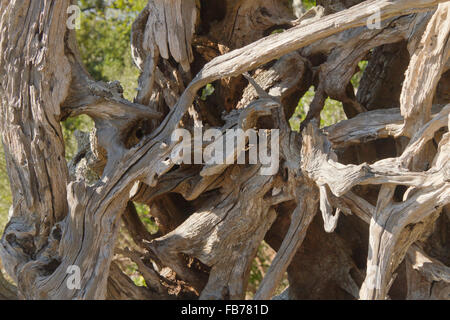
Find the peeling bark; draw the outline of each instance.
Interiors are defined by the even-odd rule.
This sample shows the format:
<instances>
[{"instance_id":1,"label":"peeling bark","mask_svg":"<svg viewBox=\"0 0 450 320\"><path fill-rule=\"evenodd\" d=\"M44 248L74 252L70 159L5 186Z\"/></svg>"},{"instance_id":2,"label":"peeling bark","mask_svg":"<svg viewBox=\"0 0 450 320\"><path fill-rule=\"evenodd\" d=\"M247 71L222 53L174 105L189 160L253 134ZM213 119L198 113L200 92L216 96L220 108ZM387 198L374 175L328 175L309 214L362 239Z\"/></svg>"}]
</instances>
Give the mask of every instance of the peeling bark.
<instances>
[{"instance_id":1,"label":"peeling bark","mask_svg":"<svg viewBox=\"0 0 450 320\"><path fill-rule=\"evenodd\" d=\"M413 299L449 299L449 275L448 243L440 240L448 234L448 205L450 201L450 135L448 131L450 106L447 95L450 46L449 2L435 0L319 1L324 7L316 7L295 20L287 1L259 0L238 1L150 0L133 25L131 42L134 61L141 72L137 97L131 102L123 98L121 84L97 82L86 71L79 56L74 31L66 29L68 0L8 1L0 3L0 68L1 130L13 196L12 215L1 240L0 256L5 269L17 284L17 297L25 299L179 299L192 296L202 299L244 299L252 263L263 239L278 251L254 298L271 300L283 275L287 272L290 286L281 297L293 299L383 299L402 297ZM183 128L193 132L200 122L224 135L227 129L279 129L280 168L274 175L260 175L261 164L178 164L169 156L182 148L182 142L170 139L174 129ZM86 113L95 121L96 131L84 137L73 163L66 165L60 120ZM341 101L348 119L320 130L317 123L327 97ZM300 99L311 86L315 86L315 96L300 132L293 132L288 123ZM135 263L147 286L137 287L112 258L119 253ZM160 230L150 235L138 216L132 201L147 204ZM122 220L138 250L116 248ZM350 82L360 60L370 60L357 93ZM79 291L67 286L69 267L78 265L82 275ZM198 97L198 90L213 82L218 90L205 102ZM0 298L16 298L15 290L0 277ZM375 7L380 10L380 29L366 27ZM250 148L248 138L226 158L232 160ZM197 152L221 143L220 139L199 145ZM212 14L213 5L222 6L223 15Z\"/></svg>"}]
</instances>

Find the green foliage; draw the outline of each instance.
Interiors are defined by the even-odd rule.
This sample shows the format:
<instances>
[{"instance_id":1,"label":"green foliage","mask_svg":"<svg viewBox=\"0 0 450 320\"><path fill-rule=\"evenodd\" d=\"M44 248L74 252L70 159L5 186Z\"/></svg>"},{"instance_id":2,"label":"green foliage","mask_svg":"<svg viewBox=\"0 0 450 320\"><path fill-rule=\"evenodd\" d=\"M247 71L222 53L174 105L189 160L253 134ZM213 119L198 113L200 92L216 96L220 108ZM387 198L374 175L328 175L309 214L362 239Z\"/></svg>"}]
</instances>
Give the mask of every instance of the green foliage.
<instances>
[{"instance_id":1,"label":"green foliage","mask_svg":"<svg viewBox=\"0 0 450 320\"><path fill-rule=\"evenodd\" d=\"M290 120L290 124L292 129L297 131L301 128L300 127L301 122L305 120L307 111L314 97L314 87L310 87L309 89L301 99L300 99L296 109L293 115Z\"/></svg>"},{"instance_id":2,"label":"green foliage","mask_svg":"<svg viewBox=\"0 0 450 320\"><path fill-rule=\"evenodd\" d=\"M247 298L252 299L268 270L276 254L276 253L267 243L263 241L259 247L255 259L252 264L250 272L249 284L247 290ZM285 273L275 293L277 295L281 293L288 285L287 277Z\"/></svg>"},{"instance_id":3,"label":"green foliage","mask_svg":"<svg viewBox=\"0 0 450 320\"><path fill-rule=\"evenodd\" d=\"M361 79L369 61L363 60L358 63L358 65L359 71L352 77L351 82L354 87L354 88L358 88L360 84Z\"/></svg>"},{"instance_id":4,"label":"green foliage","mask_svg":"<svg viewBox=\"0 0 450 320\"><path fill-rule=\"evenodd\" d=\"M336 123L342 120L346 120L346 116L343 109L342 103L338 101L328 98L325 102L324 108L321 113L321 120L320 127L322 128ZM301 122L305 120L307 112L314 97L314 87L310 87L310 88L306 93L300 100L294 113L290 120L290 124L292 129L298 131L300 127Z\"/></svg>"},{"instance_id":5,"label":"green foliage","mask_svg":"<svg viewBox=\"0 0 450 320\"><path fill-rule=\"evenodd\" d=\"M75 130L83 131L86 132L90 132L94 128L94 124L91 118L85 115L82 115L77 117L68 119L62 123L62 127L65 144L65 156L67 161L70 161L75 155L77 151L77 142L74 135Z\"/></svg>"},{"instance_id":6,"label":"green foliage","mask_svg":"<svg viewBox=\"0 0 450 320\"><path fill-rule=\"evenodd\" d=\"M277 34L282 33L286 30L282 28L278 28L280 29L276 29L271 32L271 34Z\"/></svg>"},{"instance_id":7,"label":"green foliage","mask_svg":"<svg viewBox=\"0 0 450 320\"><path fill-rule=\"evenodd\" d=\"M316 6L316 1L314 0L302 0L303 5L306 10L307 10L315 6Z\"/></svg>"},{"instance_id":8,"label":"green foliage","mask_svg":"<svg viewBox=\"0 0 450 320\"><path fill-rule=\"evenodd\" d=\"M119 80L124 88L124 96L129 99L133 99L135 95L138 75L138 69L134 66L131 55L130 45L131 27L134 20L138 14L145 6L147 2L146 0L117 0L113 1L85 0L79 2L82 11L81 20L81 29L77 31L77 37L83 61L91 75L97 80L110 81L115 80Z\"/></svg>"},{"instance_id":9,"label":"green foliage","mask_svg":"<svg viewBox=\"0 0 450 320\"><path fill-rule=\"evenodd\" d=\"M132 100L135 95L139 73L132 60L130 46L131 26L138 13L144 8L147 2L146 0L80 0L79 5L82 11L81 20L81 29L77 31L77 38L82 59L89 72L96 80L107 81L119 80L123 86L125 98ZM62 123L64 136L66 144L66 159L70 160L77 150L77 144L73 134L75 130L88 131L93 129L93 121L88 116L81 116L76 118L67 120Z\"/></svg>"},{"instance_id":10,"label":"green foliage","mask_svg":"<svg viewBox=\"0 0 450 320\"><path fill-rule=\"evenodd\" d=\"M215 89L213 85L211 84L207 84L202 90L201 100L206 101L208 97L208 96L212 95L215 91Z\"/></svg>"},{"instance_id":11,"label":"green foliage","mask_svg":"<svg viewBox=\"0 0 450 320\"><path fill-rule=\"evenodd\" d=\"M320 126L323 127L331 125L347 118L343 110L343 107L341 102L328 98L325 103L324 107L321 113L321 121ZM291 128L294 130L299 130L300 125L302 121L306 118L306 111L309 110L309 107L314 97L314 87L310 87L310 88L306 93L300 100L294 114L290 120ZM365 60L361 60L358 65L359 71L355 73L351 80L352 85L356 89L359 87L361 79L366 68L368 63L369 62Z\"/></svg>"},{"instance_id":12,"label":"green foliage","mask_svg":"<svg viewBox=\"0 0 450 320\"><path fill-rule=\"evenodd\" d=\"M321 120L320 127L322 128L339 122L343 120L346 120L347 118L344 112L342 103L338 101L328 98L325 103L325 105L322 111L321 112Z\"/></svg>"},{"instance_id":13,"label":"green foliage","mask_svg":"<svg viewBox=\"0 0 450 320\"><path fill-rule=\"evenodd\" d=\"M338 122L347 119L343 109L342 103L338 101L328 98L325 102L324 108L321 113L321 120L320 127L329 126ZM310 87L310 88L300 100L294 113L290 120L290 124L292 129L298 131L300 127L301 122L305 120L307 112L313 100L315 92L314 87Z\"/></svg>"},{"instance_id":14,"label":"green foliage","mask_svg":"<svg viewBox=\"0 0 450 320\"><path fill-rule=\"evenodd\" d=\"M258 287L262 280L271 263L273 257L268 252L268 246L265 242L259 247L255 263L252 264L250 274L250 282L256 287Z\"/></svg>"},{"instance_id":15,"label":"green foliage","mask_svg":"<svg viewBox=\"0 0 450 320\"><path fill-rule=\"evenodd\" d=\"M144 224L149 232L152 234L154 234L158 231L158 227L156 223L150 214L150 208L146 205L138 203L134 202L136 209L136 210L141 220Z\"/></svg>"},{"instance_id":16,"label":"green foliage","mask_svg":"<svg viewBox=\"0 0 450 320\"><path fill-rule=\"evenodd\" d=\"M11 189L10 188L9 181L6 168L6 164L2 145L0 147L0 237L2 233L7 222L9 209L11 205L12 201Z\"/></svg>"}]
</instances>

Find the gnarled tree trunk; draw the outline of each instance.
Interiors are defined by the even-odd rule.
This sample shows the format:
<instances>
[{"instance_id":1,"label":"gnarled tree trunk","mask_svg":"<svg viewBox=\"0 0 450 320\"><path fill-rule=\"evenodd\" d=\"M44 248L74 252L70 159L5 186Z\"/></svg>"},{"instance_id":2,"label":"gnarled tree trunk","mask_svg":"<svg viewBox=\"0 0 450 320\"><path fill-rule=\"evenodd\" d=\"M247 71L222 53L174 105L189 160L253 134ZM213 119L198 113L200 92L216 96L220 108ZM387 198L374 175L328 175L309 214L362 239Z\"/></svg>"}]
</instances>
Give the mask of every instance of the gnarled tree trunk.
<instances>
[{"instance_id":1,"label":"gnarled tree trunk","mask_svg":"<svg viewBox=\"0 0 450 320\"><path fill-rule=\"evenodd\" d=\"M202 299L244 299L252 262L263 239L278 252L255 295L255 299L272 299L283 275L288 272L289 287L281 298L299 299L449 299L450 152L449 113L450 1L430 0L317 1L318 6L295 18L290 1L268 0L151 0L133 24L131 46L134 60L141 72L136 100L124 100L119 82L96 82L82 66L74 31L66 28L70 0L10 1L0 3L0 122L9 175L14 198L11 217L1 240L0 255L4 268L17 284L17 297L27 299L157 299L195 297ZM171 156L187 142L172 141L172 132L179 127L194 133L200 122L225 134L226 129L279 129L279 169L274 175L261 175L262 164L177 164ZM79 154L67 167L60 121L85 113L95 121L95 132L79 145ZM342 102L347 119L326 128L319 128L320 114L328 97ZM289 123L299 100L312 85L316 92L300 132L292 131ZM138 288L113 260L115 253L123 254L136 263L148 286ZM133 201L148 205L159 226L159 233L150 235L134 209ZM122 221L137 248L124 250L116 247ZM361 60L369 60L356 95L351 80ZM0 278L0 298L14 298L16 292ZM199 98L199 90L212 82L216 90L206 101ZM71 284L73 266L80 268L80 280L74 288ZM228 155L232 160L249 147L247 142ZM200 151L222 141L218 139L209 144L193 145ZM84 174L89 169L100 177L92 182ZM381 19L375 29L370 22L375 16Z\"/></svg>"}]
</instances>

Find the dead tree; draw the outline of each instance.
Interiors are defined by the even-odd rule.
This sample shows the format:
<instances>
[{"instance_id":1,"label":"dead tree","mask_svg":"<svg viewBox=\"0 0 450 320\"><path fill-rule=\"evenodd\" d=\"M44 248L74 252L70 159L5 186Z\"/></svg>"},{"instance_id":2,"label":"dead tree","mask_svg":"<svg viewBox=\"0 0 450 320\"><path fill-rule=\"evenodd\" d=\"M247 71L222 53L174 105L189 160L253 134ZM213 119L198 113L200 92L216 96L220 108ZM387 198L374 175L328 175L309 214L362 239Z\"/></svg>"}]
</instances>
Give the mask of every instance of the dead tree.
<instances>
[{"instance_id":1,"label":"dead tree","mask_svg":"<svg viewBox=\"0 0 450 320\"><path fill-rule=\"evenodd\" d=\"M296 19L288 1L268 0L150 0L133 25L131 44L134 61L141 71L138 93L134 102L123 99L120 83L95 82L82 65L73 30L66 28L70 0L14 1L0 2L0 64L1 132L14 199L10 219L1 240L0 255L4 268L16 283L19 299L156 299L194 297L202 299L242 299L245 295L251 265L260 244L264 239L277 253L254 298L271 299L284 273L288 273L289 287L279 299L450 299L450 161L449 105L450 1L430 0L317 1L319 5ZM170 139L176 127L193 131L201 120L206 129L279 129L280 168L275 175L259 175L260 164L191 165L174 163L170 155L181 148L181 142ZM60 122L85 113L95 121L96 132L86 138L69 169ZM317 124L327 96L342 102L348 119L322 129ZM292 131L288 123L300 98L313 85L316 94L301 132ZM135 262L148 287L137 287L112 259L119 252ZM147 232L132 202L147 203L160 228L156 236ZM116 242L122 221L138 249L118 250ZM356 94L351 82L361 60L369 61ZM67 285L71 265L81 268L80 289ZM206 101L199 98L199 90L212 83L216 90ZM15 290L0 284L0 297L11 298ZM373 17L380 18L378 27L367 27ZM167 277L167 267L177 276Z\"/></svg>"}]
</instances>

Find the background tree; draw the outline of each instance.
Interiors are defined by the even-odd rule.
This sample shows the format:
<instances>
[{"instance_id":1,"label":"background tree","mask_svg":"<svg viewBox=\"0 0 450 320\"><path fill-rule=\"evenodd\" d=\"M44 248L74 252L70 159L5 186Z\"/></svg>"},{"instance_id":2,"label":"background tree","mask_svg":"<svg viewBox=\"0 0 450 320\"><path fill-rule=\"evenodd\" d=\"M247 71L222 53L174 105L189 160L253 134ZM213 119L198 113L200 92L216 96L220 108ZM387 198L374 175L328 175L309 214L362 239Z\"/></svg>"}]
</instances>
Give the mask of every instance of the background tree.
<instances>
[{"instance_id":1,"label":"background tree","mask_svg":"<svg viewBox=\"0 0 450 320\"><path fill-rule=\"evenodd\" d=\"M290 1L253 0L241 1L151 1L144 7L142 1L82 1L84 27L80 33L64 28L70 1L12 2L1 4L1 129L13 199L11 218L2 237L0 255L6 270L16 283L19 298L90 299L147 299L198 297L208 299L244 298L252 272L252 264L263 241L277 252L254 297L271 299L287 271L289 287L280 298L336 298L340 299L449 298L448 211L449 195L448 138L449 1L323 1L296 20ZM180 143L170 141L172 131L180 126L190 130L201 120L206 127L280 129L281 168L275 176L259 176L260 165L175 165L168 156ZM67 268L74 264L82 269L81 291L67 288ZM96 125L92 134L77 133L77 151L68 149L74 128L90 129L88 115ZM380 10L381 25L375 29L366 27L376 8ZM122 44L131 33L131 56L139 71L135 71ZM5 283L0 296L12 297L15 290ZM134 96L131 78L138 76L138 90ZM118 69L124 86L112 81ZM110 41L100 41L109 30ZM131 31L127 22L135 19Z\"/></svg>"}]
</instances>

